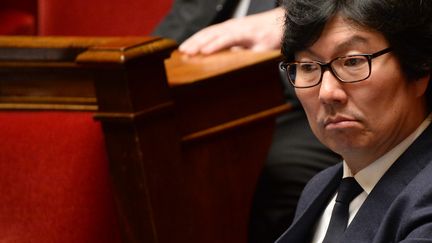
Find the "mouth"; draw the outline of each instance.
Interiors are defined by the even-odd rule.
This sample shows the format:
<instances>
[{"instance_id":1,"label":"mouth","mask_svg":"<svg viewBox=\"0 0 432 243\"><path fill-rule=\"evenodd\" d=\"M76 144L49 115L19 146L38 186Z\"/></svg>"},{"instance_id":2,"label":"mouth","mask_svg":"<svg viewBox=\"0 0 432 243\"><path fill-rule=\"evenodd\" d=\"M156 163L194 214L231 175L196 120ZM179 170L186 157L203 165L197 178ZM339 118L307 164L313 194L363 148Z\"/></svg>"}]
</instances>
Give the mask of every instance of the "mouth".
<instances>
[{"instance_id":1,"label":"mouth","mask_svg":"<svg viewBox=\"0 0 432 243\"><path fill-rule=\"evenodd\" d=\"M341 116L336 116L334 117L328 117L324 122L324 127L327 129L338 129L349 128L354 126L358 124L359 121L358 120L351 117Z\"/></svg>"}]
</instances>

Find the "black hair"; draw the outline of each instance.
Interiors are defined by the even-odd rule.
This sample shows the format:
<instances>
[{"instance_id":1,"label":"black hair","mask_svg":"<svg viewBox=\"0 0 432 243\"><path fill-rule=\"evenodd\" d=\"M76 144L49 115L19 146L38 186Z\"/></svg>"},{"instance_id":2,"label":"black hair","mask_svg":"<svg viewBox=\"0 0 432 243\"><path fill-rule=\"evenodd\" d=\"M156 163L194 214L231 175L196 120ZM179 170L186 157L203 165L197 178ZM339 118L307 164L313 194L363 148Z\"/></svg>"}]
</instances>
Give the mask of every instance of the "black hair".
<instances>
[{"instance_id":1,"label":"black hair","mask_svg":"<svg viewBox=\"0 0 432 243\"><path fill-rule=\"evenodd\" d=\"M340 15L354 25L368 29L375 30L383 34L392 48L393 52L397 57L406 76L410 79L417 79L429 73L432 65L432 0L284 0L283 5L286 10L285 19L285 29L284 36L282 40L282 53L288 61L293 60L295 53L303 50L311 46L320 36L326 23L337 14Z\"/></svg>"}]
</instances>

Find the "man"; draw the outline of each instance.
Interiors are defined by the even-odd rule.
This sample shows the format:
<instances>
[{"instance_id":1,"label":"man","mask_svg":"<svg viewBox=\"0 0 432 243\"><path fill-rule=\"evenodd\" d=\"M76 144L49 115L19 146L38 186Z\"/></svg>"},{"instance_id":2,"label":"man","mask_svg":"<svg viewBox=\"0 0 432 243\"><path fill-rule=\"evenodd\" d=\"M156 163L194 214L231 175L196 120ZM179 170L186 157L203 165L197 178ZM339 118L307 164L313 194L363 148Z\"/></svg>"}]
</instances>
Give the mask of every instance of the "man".
<instances>
[{"instance_id":1,"label":"man","mask_svg":"<svg viewBox=\"0 0 432 243\"><path fill-rule=\"evenodd\" d=\"M282 50L287 60L281 64L293 86L305 111L312 130L319 140L343 157L343 162L321 172L308 183L301 196L292 225L276 242L280 243L331 242L355 243L432 242L432 131L430 111L432 107L430 86L432 58L432 1L412 0L377 0L359 1L337 0L288 0L285 4L286 12L285 33ZM343 197L352 194L350 199Z\"/></svg>"},{"instance_id":2,"label":"man","mask_svg":"<svg viewBox=\"0 0 432 243\"><path fill-rule=\"evenodd\" d=\"M249 235L249 243L270 243L275 241L291 223L297 201L303 188L308 180L319 171L340 161L340 157L326 148L315 138L310 129L305 115L298 103L292 88L287 83L286 96L288 101L296 105L295 109L287 114L279 117L271 148L256 189L250 220ZM227 0L176 0L172 9L163 22L156 29L153 34L176 39L181 44L179 50L188 55L209 54L228 48L244 48L258 51L279 49L281 41L284 11L281 7L276 7L276 1L268 0L250 0L248 7L244 3L249 1ZM249 16L241 16L247 13Z\"/></svg>"}]
</instances>

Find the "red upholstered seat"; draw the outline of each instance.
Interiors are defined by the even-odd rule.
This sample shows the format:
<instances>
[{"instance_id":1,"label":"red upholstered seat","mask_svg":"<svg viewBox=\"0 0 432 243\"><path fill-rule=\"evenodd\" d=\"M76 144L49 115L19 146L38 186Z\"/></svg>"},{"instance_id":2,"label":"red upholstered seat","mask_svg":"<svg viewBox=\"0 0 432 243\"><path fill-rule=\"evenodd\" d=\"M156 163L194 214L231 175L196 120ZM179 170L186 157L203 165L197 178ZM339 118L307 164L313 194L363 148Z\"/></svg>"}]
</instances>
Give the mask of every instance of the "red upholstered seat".
<instances>
[{"instance_id":1,"label":"red upholstered seat","mask_svg":"<svg viewBox=\"0 0 432 243\"><path fill-rule=\"evenodd\" d=\"M149 35L155 26L165 15L172 4L172 0L159 0L155 1L141 0L93 0L89 1L85 0L39 0L39 18L38 22L39 28L39 35L67 35L90 36L110 36L133 35Z\"/></svg>"},{"instance_id":2,"label":"red upholstered seat","mask_svg":"<svg viewBox=\"0 0 432 243\"><path fill-rule=\"evenodd\" d=\"M31 35L36 34L36 16L37 0L1 0L0 7L0 35Z\"/></svg>"},{"instance_id":3,"label":"red upholstered seat","mask_svg":"<svg viewBox=\"0 0 432 243\"><path fill-rule=\"evenodd\" d=\"M93 121L91 113L87 112L13 112L1 111L0 116L0 220L0 242L67 243L87 242L96 243L109 243L120 242L119 230L108 172L107 161L101 129L99 123Z\"/></svg>"},{"instance_id":4,"label":"red upholstered seat","mask_svg":"<svg viewBox=\"0 0 432 243\"><path fill-rule=\"evenodd\" d=\"M33 15L27 12L15 9L0 9L0 35L30 35L35 34L35 19Z\"/></svg>"}]
</instances>

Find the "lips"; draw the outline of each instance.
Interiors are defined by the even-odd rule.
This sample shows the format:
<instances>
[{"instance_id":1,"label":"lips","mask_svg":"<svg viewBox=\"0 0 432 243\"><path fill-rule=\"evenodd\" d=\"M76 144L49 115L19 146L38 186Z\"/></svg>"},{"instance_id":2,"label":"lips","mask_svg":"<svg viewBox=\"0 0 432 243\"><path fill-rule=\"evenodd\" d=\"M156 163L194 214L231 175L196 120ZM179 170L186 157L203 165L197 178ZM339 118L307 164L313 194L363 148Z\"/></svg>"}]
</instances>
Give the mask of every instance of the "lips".
<instances>
[{"instance_id":1,"label":"lips","mask_svg":"<svg viewBox=\"0 0 432 243\"><path fill-rule=\"evenodd\" d=\"M346 116L337 116L333 117L329 117L324 120L324 127L327 128L341 128L353 125L353 124L358 122L358 120L354 118Z\"/></svg>"}]
</instances>

